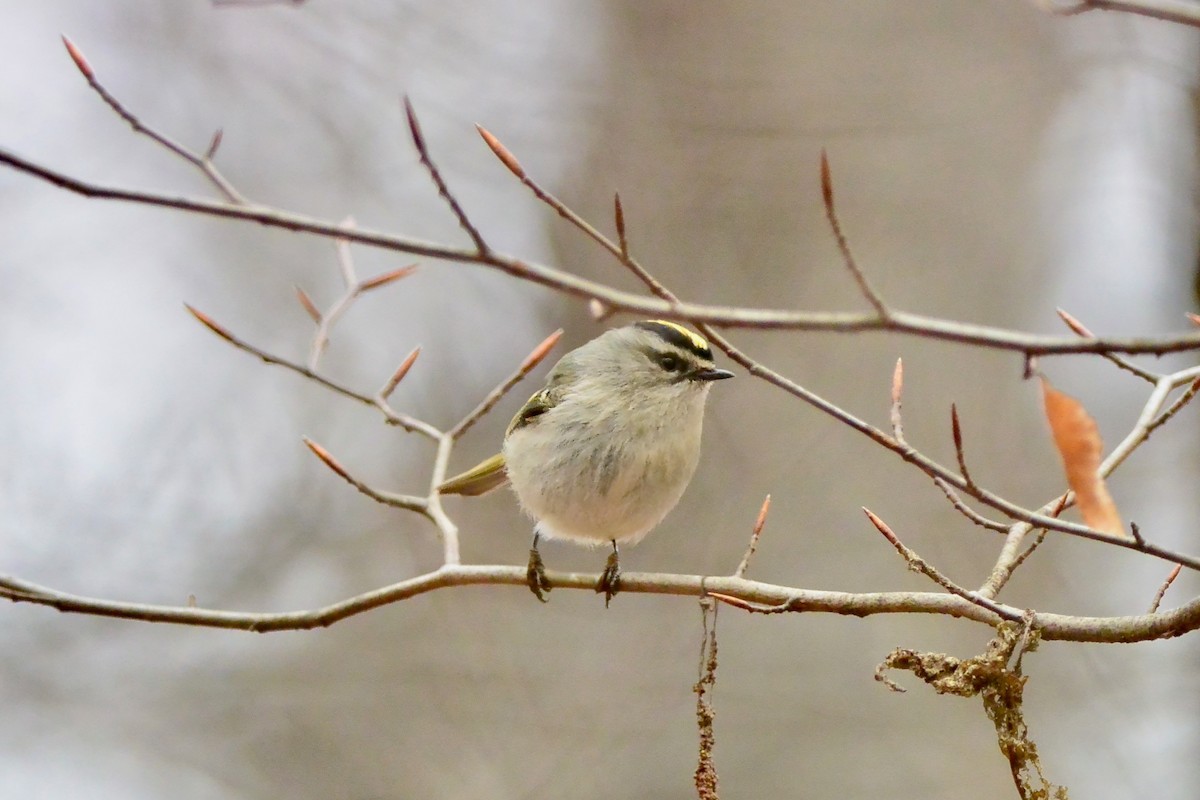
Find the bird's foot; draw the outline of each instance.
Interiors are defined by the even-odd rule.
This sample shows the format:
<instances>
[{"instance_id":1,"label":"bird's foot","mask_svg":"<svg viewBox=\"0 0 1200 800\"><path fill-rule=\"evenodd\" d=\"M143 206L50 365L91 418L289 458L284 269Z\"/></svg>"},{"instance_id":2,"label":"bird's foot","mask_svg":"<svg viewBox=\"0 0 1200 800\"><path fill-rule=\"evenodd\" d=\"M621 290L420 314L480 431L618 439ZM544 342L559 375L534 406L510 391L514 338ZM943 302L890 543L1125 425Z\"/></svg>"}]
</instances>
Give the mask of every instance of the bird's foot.
<instances>
[{"instance_id":1,"label":"bird's foot","mask_svg":"<svg viewBox=\"0 0 1200 800\"><path fill-rule=\"evenodd\" d=\"M603 593L605 597L605 604L607 609L611 600L620 590L621 572L620 572L618 552L614 543L613 551L608 557L605 568L595 588L596 593Z\"/></svg>"},{"instance_id":2,"label":"bird's foot","mask_svg":"<svg viewBox=\"0 0 1200 800\"><path fill-rule=\"evenodd\" d=\"M529 588L542 603L548 602L543 594L549 592L552 588L546 575L544 565L540 553L535 544L530 551L527 573L527 584Z\"/></svg>"}]
</instances>

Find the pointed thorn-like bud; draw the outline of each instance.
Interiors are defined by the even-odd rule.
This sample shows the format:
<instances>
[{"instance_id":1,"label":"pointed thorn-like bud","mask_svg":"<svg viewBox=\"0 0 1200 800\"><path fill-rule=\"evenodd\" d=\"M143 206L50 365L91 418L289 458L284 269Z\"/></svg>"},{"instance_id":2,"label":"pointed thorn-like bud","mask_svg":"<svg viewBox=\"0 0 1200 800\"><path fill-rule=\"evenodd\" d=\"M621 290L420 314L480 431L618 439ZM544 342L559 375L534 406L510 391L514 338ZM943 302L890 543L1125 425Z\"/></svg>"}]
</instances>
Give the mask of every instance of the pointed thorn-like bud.
<instances>
[{"instance_id":1,"label":"pointed thorn-like bud","mask_svg":"<svg viewBox=\"0 0 1200 800\"><path fill-rule=\"evenodd\" d=\"M953 441L956 451L962 453L963 441L959 418L956 406L953 402L951 408L952 433Z\"/></svg>"},{"instance_id":2,"label":"pointed thorn-like bud","mask_svg":"<svg viewBox=\"0 0 1200 800\"><path fill-rule=\"evenodd\" d=\"M422 154L426 152L426 147L423 135L413 107L407 95L403 96L403 104L411 137L417 150Z\"/></svg>"},{"instance_id":3,"label":"pointed thorn-like bud","mask_svg":"<svg viewBox=\"0 0 1200 800\"><path fill-rule=\"evenodd\" d=\"M869 509L863 506L862 509L874 527L890 541L896 544L898 540L894 533L886 523Z\"/></svg>"},{"instance_id":4,"label":"pointed thorn-like bud","mask_svg":"<svg viewBox=\"0 0 1200 800\"><path fill-rule=\"evenodd\" d=\"M360 291L369 291L386 285L406 277L416 271L419 265L415 264L411 264L374 277L363 281L359 286Z\"/></svg>"},{"instance_id":5,"label":"pointed thorn-like bud","mask_svg":"<svg viewBox=\"0 0 1200 800\"><path fill-rule=\"evenodd\" d=\"M525 359L519 367L519 372L528 372L537 366L549 353L552 348L557 344L564 332L563 329L559 329L543 340Z\"/></svg>"},{"instance_id":6,"label":"pointed thorn-like bud","mask_svg":"<svg viewBox=\"0 0 1200 800\"><path fill-rule=\"evenodd\" d=\"M1056 312L1067 326L1078 335L1085 338L1095 338L1093 333L1080 322L1070 314L1061 308L1056 308Z\"/></svg>"},{"instance_id":7,"label":"pointed thorn-like bud","mask_svg":"<svg viewBox=\"0 0 1200 800\"><path fill-rule=\"evenodd\" d=\"M713 592L709 592L708 596L726 604L748 611L753 611L757 610L755 606L748 602L737 597L720 593Z\"/></svg>"},{"instance_id":8,"label":"pointed thorn-like bud","mask_svg":"<svg viewBox=\"0 0 1200 800\"><path fill-rule=\"evenodd\" d=\"M421 348L418 346L412 350L389 379L380 392L380 396L386 399L391 395L399 384L406 376L420 354Z\"/></svg>"},{"instance_id":9,"label":"pointed thorn-like bud","mask_svg":"<svg viewBox=\"0 0 1200 800\"><path fill-rule=\"evenodd\" d=\"M89 81L94 81L94 72L86 59L82 53L78 48L66 35L62 35L62 41L67 50L69 55L83 76Z\"/></svg>"},{"instance_id":10,"label":"pointed thorn-like bud","mask_svg":"<svg viewBox=\"0 0 1200 800\"><path fill-rule=\"evenodd\" d=\"M761 533L765 524L770 507L771 501L771 495L767 494L761 507L755 522L753 530L753 536L758 537Z\"/></svg>"},{"instance_id":11,"label":"pointed thorn-like bud","mask_svg":"<svg viewBox=\"0 0 1200 800\"><path fill-rule=\"evenodd\" d=\"M210 160L215 157L215 155L221 144L223 139L223 128L218 128L215 132L205 153L204 160Z\"/></svg>"},{"instance_id":12,"label":"pointed thorn-like bud","mask_svg":"<svg viewBox=\"0 0 1200 800\"><path fill-rule=\"evenodd\" d=\"M891 401L894 406L898 406L902 400L903 380L903 365L902 358L898 358L894 370L891 389Z\"/></svg>"},{"instance_id":13,"label":"pointed thorn-like bud","mask_svg":"<svg viewBox=\"0 0 1200 800\"><path fill-rule=\"evenodd\" d=\"M833 190L830 166L826 151L822 147L820 159L820 177L823 202L827 208L832 208L833 204Z\"/></svg>"},{"instance_id":14,"label":"pointed thorn-like bud","mask_svg":"<svg viewBox=\"0 0 1200 800\"><path fill-rule=\"evenodd\" d=\"M220 337L231 342L237 342L236 338L229 332L214 321L207 315L188 304L185 303L185 308L200 322Z\"/></svg>"},{"instance_id":15,"label":"pointed thorn-like bud","mask_svg":"<svg viewBox=\"0 0 1200 800\"><path fill-rule=\"evenodd\" d=\"M622 253L628 256L628 251L626 235L625 219L621 199L619 193L614 193L614 213L615 225Z\"/></svg>"},{"instance_id":16,"label":"pointed thorn-like bud","mask_svg":"<svg viewBox=\"0 0 1200 800\"><path fill-rule=\"evenodd\" d=\"M303 289L298 284L295 288L296 295L299 302L305 311L315 323L319 325L322 321L323 315Z\"/></svg>"},{"instance_id":17,"label":"pointed thorn-like bud","mask_svg":"<svg viewBox=\"0 0 1200 800\"><path fill-rule=\"evenodd\" d=\"M1191 322L1195 325L1200 326L1200 315L1190 312L1186 312L1186 315Z\"/></svg>"},{"instance_id":18,"label":"pointed thorn-like bud","mask_svg":"<svg viewBox=\"0 0 1200 800\"><path fill-rule=\"evenodd\" d=\"M331 454L324 448L307 437L303 437L302 440L307 447L324 463L333 471L348 482L355 483L349 474Z\"/></svg>"},{"instance_id":19,"label":"pointed thorn-like bud","mask_svg":"<svg viewBox=\"0 0 1200 800\"><path fill-rule=\"evenodd\" d=\"M481 125L476 124L477 130L487 145L502 163L516 176L521 179L525 179L526 174L523 168L515 157L497 138Z\"/></svg>"}]
</instances>

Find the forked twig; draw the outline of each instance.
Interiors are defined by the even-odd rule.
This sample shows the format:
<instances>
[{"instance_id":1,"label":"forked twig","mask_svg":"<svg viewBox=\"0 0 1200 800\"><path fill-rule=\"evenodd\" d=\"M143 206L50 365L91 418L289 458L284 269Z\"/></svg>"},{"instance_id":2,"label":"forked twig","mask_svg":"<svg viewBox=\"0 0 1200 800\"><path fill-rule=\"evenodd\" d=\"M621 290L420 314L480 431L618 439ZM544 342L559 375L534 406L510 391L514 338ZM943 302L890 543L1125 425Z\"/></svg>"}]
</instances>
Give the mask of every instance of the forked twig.
<instances>
[{"instance_id":1,"label":"forked twig","mask_svg":"<svg viewBox=\"0 0 1200 800\"><path fill-rule=\"evenodd\" d=\"M901 541L884 521L864 506L863 510L872 524L892 545L908 564L910 569L923 574L953 594L990 611L1004 619L1013 620L1020 620L1023 615L1001 605L990 599L968 590L950 580Z\"/></svg>"},{"instance_id":2,"label":"forked twig","mask_svg":"<svg viewBox=\"0 0 1200 800\"><path fill-rule=\"evenodd\" d=\"M443 434L438 429L429 424L405 414L399 414L381 407L375 398L363 394L323 376L305 366L267 352L239 338L218 324L207 315L185 303L185 308L199 321L211 331L235 347L257 357L266 363L280 366L317 383L339 394L369 406L375 407L383 411L389 424L394 424L409 432L419 433L430 439L436 440Z\"/></svg>"},{"instance_id":3,"label":"forked twig","mask_svg":"<svg viewBox=\"0 0 1200 800\"><path fill-rule=\"evenodd\" d=\"M133 128L135 132L144 135L200 170L224 198L233 204L246 205L248 200L217 170L212 160L221 142L222 133L218 128L204 154L197 154L169 137L144 123L113 95L107 89L97 78L93 69L78 47L64 34L62 41L74 63L90 86L113 111Z\"/></svg>"}]
</instances>

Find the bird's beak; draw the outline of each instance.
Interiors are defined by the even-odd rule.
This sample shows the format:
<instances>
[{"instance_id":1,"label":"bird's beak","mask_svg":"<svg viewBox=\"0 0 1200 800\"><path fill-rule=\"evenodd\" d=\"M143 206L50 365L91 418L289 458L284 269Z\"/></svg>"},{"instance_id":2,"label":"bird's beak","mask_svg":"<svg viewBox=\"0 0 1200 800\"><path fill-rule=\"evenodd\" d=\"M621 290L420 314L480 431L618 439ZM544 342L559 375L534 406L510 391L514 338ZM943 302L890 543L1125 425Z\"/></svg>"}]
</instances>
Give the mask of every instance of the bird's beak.
<instances>
[{"instance_id":1,"label":"bird's beak","mask_svg":"<svg viewBox=\"0 0 1200 800\"><path fill-rule=\"evenodd\" d=\"M707 382L726 379L734 377L734 373L730 371L722 369L711 368L694 371L691 376L694 380Z\"/></svg>"}]
</instances>

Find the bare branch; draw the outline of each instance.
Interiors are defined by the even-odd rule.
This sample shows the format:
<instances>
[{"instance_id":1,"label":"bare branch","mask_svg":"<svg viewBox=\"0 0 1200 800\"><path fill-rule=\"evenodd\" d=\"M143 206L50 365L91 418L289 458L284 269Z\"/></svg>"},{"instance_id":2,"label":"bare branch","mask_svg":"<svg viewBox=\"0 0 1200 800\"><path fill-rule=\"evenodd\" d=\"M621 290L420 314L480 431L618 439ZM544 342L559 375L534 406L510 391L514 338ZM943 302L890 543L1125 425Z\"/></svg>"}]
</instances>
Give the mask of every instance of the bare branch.
<instances>
[{"instance_id":1,"label":"bare branch","mask_svg":"<svg viewBox=\"0 0 1200 800\"><path fill-rule=\"evenodd\" d=\"M1181 572L1182 565L1177 564L1170 572L1162 584L1157 591L1150 607L1148 613L1153 614L1157 613L1166 592Z\"/></svg>"},{"instance_id":2,"label":"bare branch","mask_svg":"<svg viewBox=\"0 0 1200 800\"><path fill-rule=\"evenodd\" d=\"M360 492L382 504L404 509L426 515L428 511L428 503L426 498L398 494L376 490L353 476L323 447L307 437L303 437L304 444L327 466L340 477Z\"/></svg>"},{"instance_id":3,"label":"bare branch","mask_svg":"<svg viewBox=\"0 0 1200 800\"><path fill-rule=\"evenodd\" d=\"M1152 384L1156 383L1162 376L1144 369L1125 358L1113 353L1107 353L1103 356L1120 368ZM1074 317L1061 308L1057 308L1056 312L1063 321L1070 329L1083 338L1096 338L1093 333Z\"/></svg>"},{"instance_id":4,"label":"bare branch","mask_svg":"<svg viewBox=\"0 0 1200 800\"><path fill-rule=\"evenodd\" d=\"M966 505L950 485L940 477L934 477L933 481L943 492L954 508L975 524L990 530L1005 533L1010 529L1010 525L986 518Z\"/></svg>"},{"instance_id":5,"label":"bare branch","mask_svg":"<svg viewBox=\"0 0 1200 800\"><path fill-rule=\"evenodd\" d=\"M433 162L414 110L408 98L404 96L403 104L412 140L419 156L420 161L432 179L440 195L450 208L460 226L469 236L475 247L475 252L479 255L487 254L490 250L479 231L470 220L456 198L451 192L440 171Z\"/></svg>"},{"instance_id":6,"label":"bare branch","mask_svg":"<svg viewBox=\"0 0 1200 800\"><path fill-rule=\"evenodd\" d=\"M751 537L746 550L734 574L735 577L742 578L747 570L751 560L756 551L759 540L769 511L771 500L771 495L767 493L753 527Z\"/></svg>"},{"instance_id":7,"label":"bare branch","mask_svg":"<svg viewBox=\"0 0 1200 800\"><path fill-rule=\"evenodd\" d=\"M958 414L956 404L952 403L951 408L952 436L958 465L963 479L967 486L974 486L974 482L970 475L965 459L962 433Z\"/></svg>"},{"instance_id":8,"label":"bare branch","mask_svg":"<svg viewBox=\"0 0 1200 800\"><path fill-rule=\"evenodd\" d=\"M996 614L1002 618L1015 621L1023 618L1023 613L1003 606L962 587L952 581L918 555L915 551L903 544L886 523L864 506L863 510L872 524L892 545L908 564L910 569L922 573L951 593Z\"/></svg>"},{"instance_id":9,"label":"bare branch","mask_svg":"<svg viewBox=\"0 0 1200 800\"><path fill-rule=\"evenodd\" d=\"M339 394L369 406L375 407L383 411L389 424L397 425L407 431L419 433L436 441L442 434L438 429L424 422L403 414L399 414L380 404L376 398L370 397L320 375L307 367L269 353L235 336L217 324L206 315L189 305L184 304L188 311L213 332L237 348L258 357L266 363L280 366L317 383Z\"/></svg>"},{"instance_id":10,"label":"bare branch","mask_svg":"<svg viewBox=\"0 0 1200 800\"><path fill-rule=\"evenodd\" d=\"M854 279L860 291L872 306L881 320L886 320L890 313L882 298L869 282L855 260L843 231L835 209L833 186L827 153L822 149L820 164L820 175L822 196L827 218L846 267Z\"/></svg>"},{"instance_id":11,"label":"bare branch","mask_svg":"<svg viewBox=\"0 0 1200 800\"><path fill-rule=\"evenodd\" d=\"M204 155L197 154L165 135L146 125L101 84L92 68L76 45L64 35L62 40L71 58L91 87L112 110L132 127L135 132L146 136L201 171L208 180L227 201L236 204L247 204L246 198L232 186L216 168L211 159L221 141L221 131L217 132Z\"/></svg>"},{"instance_id":12,"label":"bare branch","mask_svg":"<svg viewBox=\"0 0 1200 800\"><path fill-rule=\"evenodd\" d=\"M967 345L1037 355L1059 355L1089 353L1161 354L1200 350L1200 331L1163 338L1109 338L1086 340L1038 335L896 311L883 321L877 315L845 312L808 312L719 306L682 302L670 302L624 292L537 263L492 252L480 254L475 251L366 229L348 230L338 224L264 207L232 204L103 186L78 179L36 164L0 147L0 164L83 196L179 210L209 216L253 222L261 225L332 238L342 237L367 246L428 257L490 266L518 278L579 297L597 300L610 309L656 317L731 328L821 331L848 333L883 331Z\"/></svg>"},{"instance_id":13,"label":"bare branch","mask_svg":"<svg viewBox=\"0 0 1200 800\"><path fill-rule=\"evenodd\" d=\"M313 610L273 613L237 612L114 601L73 595L0 574L0 597L48 606L62 611L136 620L260 632L322 628L353 616L438 589L470 585L507 585L527 593L526 566L452 565ZM936 614L971 620L993 627L1001 620L995 613L958 596L942 593L898 592L850 593L800 589L729 577L628 572L622 574L622 594L649 593L697 598L707 594L795 613L832 613L859 617L903 613ZM1200 597L1178 608L1151 615L1111 617L1084 617L1038 612L1039 632L1044 640L1116 643L1130 643L1176 637L1200 628ZM550 571L546 573L555 588L593 591L599 575ZM1006 613L1021 615L1021 610L1000 604Z\"/></svg>"}]
</instances>

